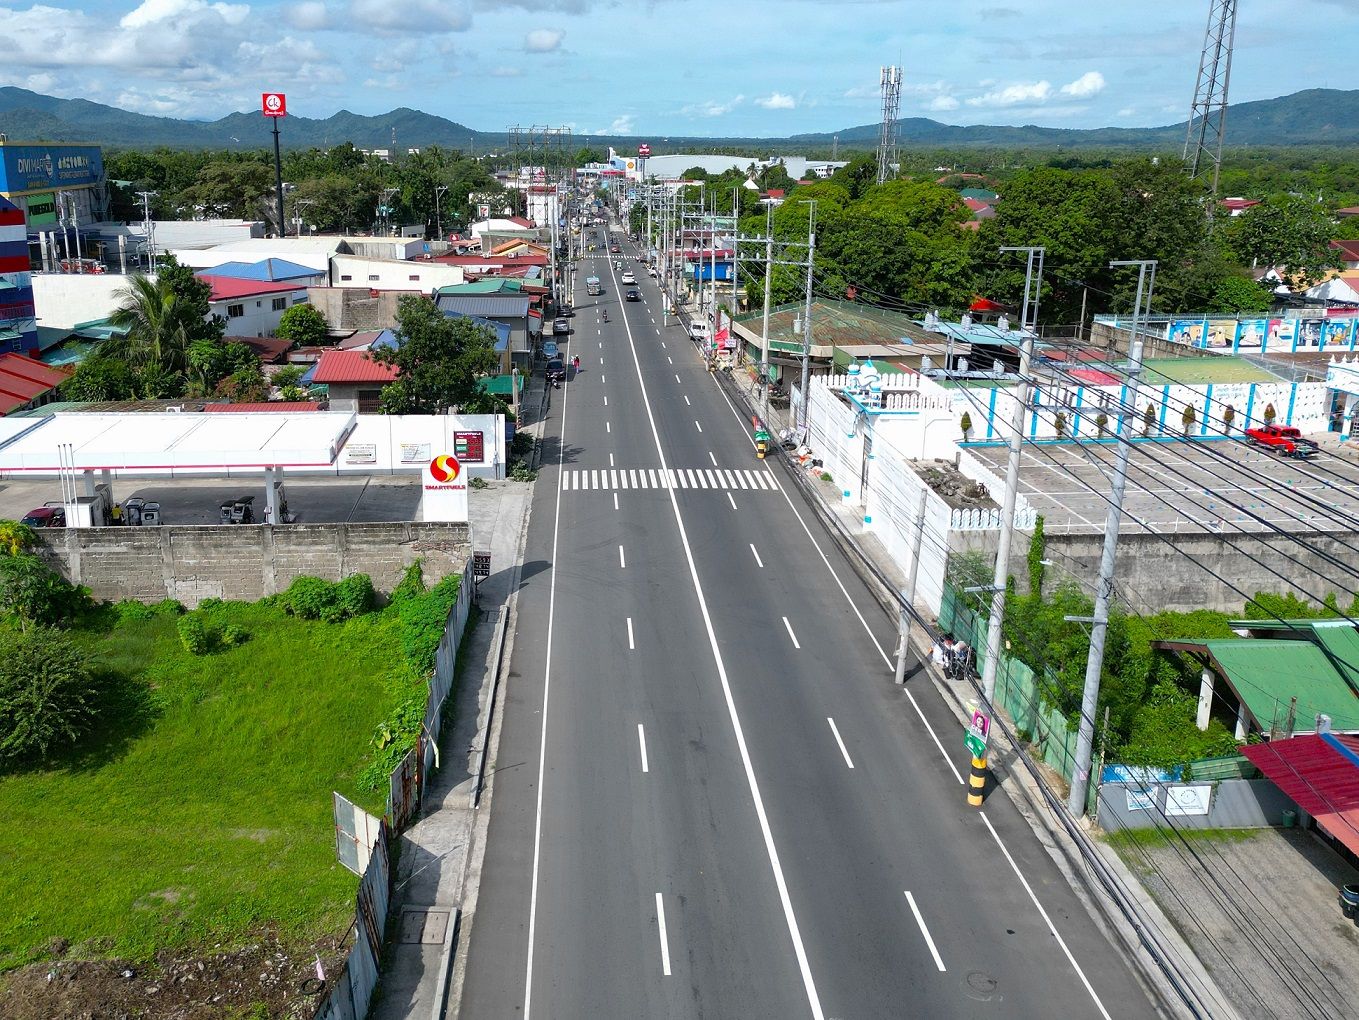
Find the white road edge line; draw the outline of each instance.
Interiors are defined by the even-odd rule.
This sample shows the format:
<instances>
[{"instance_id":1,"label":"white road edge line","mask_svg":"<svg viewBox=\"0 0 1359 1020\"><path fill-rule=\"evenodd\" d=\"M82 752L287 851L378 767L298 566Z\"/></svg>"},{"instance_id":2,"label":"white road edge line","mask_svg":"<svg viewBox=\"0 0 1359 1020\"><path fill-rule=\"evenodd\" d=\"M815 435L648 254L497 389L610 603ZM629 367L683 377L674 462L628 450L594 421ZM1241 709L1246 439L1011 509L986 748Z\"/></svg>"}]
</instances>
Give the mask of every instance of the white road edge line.
<instances>
[{"instance_id":1,"label":"white road edge line","mask_svg":"<svg viewBox=\"0 0 1359 1020\"><path fill-rule=\"evenodd\" d=\"M727 708L745 774L796 958L813 1020L825 1019L801 934L746 741L710 612L700 581L675 489L670 487L668 494ZM668 468L630 324L623 320L653 439L663 470Z\"/></svg>"},{"instance_id":2,"label":"white road edge line","mask_svg":"<svg viewBox=\"0 0 1359 1020\"><path fill-rule=\"evenodd\" d=\"M760 556L756 548L752 542L750 548L760 569L764 569L764 565Z\"/></svg>"},{"instance_id":3,"label":"white road edge line","mask_svg":"<svg viewBox=\"0 0 1359 1020\"><path fill-rule=\"evenodd\" d=\"M836 725L832 717L827 717L827 720L836 741L848 767L854 770L854 765L843 741Z\"/></svg>"},{"instance_id":4,"label":"white road edge line","mask_svg":"<svg viewBox=\"0 0 1359 1020\"><path fill-rule=\"evenodd\" d=\"M626 569L626 565L624 547L620 545L618 546L619 551L620 567L622 569Z\"/></svg>"},{"instance_id":5,"label":"white road edge line","mask_svg":"<svg viewBox=\"0 0 1359 1020\"><path fill-rule=\"evenodd\" d=\"M541 858L543 802L546 768L546 745L548 728L553 636L555 613L555 591L556 571L552 570L549 585L549 607L545 659L544 683L534 833L534 844L529 915L523 1018L529 1020L531 1015L536 911ZM557 562L562 491L558 486L553 527L553 563ZM570 397L569 391L563 396L561 432L564 437ZM566 443L560 443L558 468L560 476L563 468Z\"/></svg>"},{"instance_id":6,"label":"white road edge line","mask_svg":"<svg viewBox=\"0 0 1359 1020\"><path fill-rule=\"evenodd\" d=\"M785 615L782 619L785 625L786 629L795 648L800 650L800 644L797 639L789 621Z\"/></svg>"},{"instance_id":7,"label":"white road edge line","mask_svg":"<svg viewBox=\"0 0 1359 1020\"><path fill-rule=\"evenodd\" d=\"M635 644L632 617L627 617L626 621L628 637L628 644L629 650L635 650Z\"/></svg>"},{"instance_id":8,"label":"white road edge line","mask_svg":"<svg viewBox=\"0 0 1359 1020\"><path fill-rule=\"evenodd\" d=\"M637 727L640 752L641 769L643 773L649 773L649 766L645 735L644 730L644 725L640 722Z\"/></svg>"},{"instance_id":9,"label":"white road edge line","mask_svg":"<svg viewBox=\"0 0 1359 1020\"><path fill-rule=\"evenodd\" d=\"M770 465L766 464L766 471L770 479L785 499L818 554L886 665L894 667L894 662L883 649L858 607L854 602L823 550ZM958 783L964 786L964 780L911 691L907 688L904 692ZM744 432L746 419L742 417L720 386L715 382L718 391L735 417L742 425L742 430L753 447L755 439Z\"/></svg>"},{"instance_id":10,"label":"white road edge line","mask_svg":"<svg viewBox=\"0 0 1359 1020\"><path fill-rule=\"evenodd\" d=\"M671 976L671 969L669 949L662 894L658 892L655 897L662 962L663 976Z\"/></svg>"},{"instance_id":11,"label":"white road edge line","mask_svg":"<svg viewBox=\"0 0 1359 1020\"><path fill-rule=\"evenodd\" d=\"M1044 908L1039 901L1028 881L1023 875L986 815L984 811L978 811L982 819L1029 896L1082 982L1104 1020L1110 1020L1109 1015L1087 978Z\"/></svg>"},{"instance_id":12,"label":"white road edge line","mask_svg":"<svg viewBox=\"0 0 1359 1020\"><path fill-rule=\"evenodd\" d=\"M927 945L939 972L945 972L946 968L932 938L921 913L911 892L908 889L905 893L908 903Z\"/></svg>"}]
</instances>

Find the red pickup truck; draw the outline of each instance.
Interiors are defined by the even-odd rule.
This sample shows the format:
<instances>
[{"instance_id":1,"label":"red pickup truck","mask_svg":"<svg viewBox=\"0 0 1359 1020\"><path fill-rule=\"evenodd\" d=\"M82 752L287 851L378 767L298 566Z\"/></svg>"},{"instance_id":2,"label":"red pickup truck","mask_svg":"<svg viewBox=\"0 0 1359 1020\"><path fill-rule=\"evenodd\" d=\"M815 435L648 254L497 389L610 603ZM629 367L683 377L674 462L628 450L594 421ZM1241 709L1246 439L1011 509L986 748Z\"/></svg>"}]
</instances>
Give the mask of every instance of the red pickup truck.
<instances>
[{"instance_id":1,"label":"red pickup truck","mask_svg":"<svg viewBox=\"0 0 1359 1020\"><path fill-rule=\"evenodd\" d=\"M1295 427L1270 424L1256 428L1247 429L1245 433L1248 439L1253 443L1279 453L1285 456L1306 458L1314 456L1317 452L1316 444L1304 438L1300 430Z\"/></svg>"}]
</instances>

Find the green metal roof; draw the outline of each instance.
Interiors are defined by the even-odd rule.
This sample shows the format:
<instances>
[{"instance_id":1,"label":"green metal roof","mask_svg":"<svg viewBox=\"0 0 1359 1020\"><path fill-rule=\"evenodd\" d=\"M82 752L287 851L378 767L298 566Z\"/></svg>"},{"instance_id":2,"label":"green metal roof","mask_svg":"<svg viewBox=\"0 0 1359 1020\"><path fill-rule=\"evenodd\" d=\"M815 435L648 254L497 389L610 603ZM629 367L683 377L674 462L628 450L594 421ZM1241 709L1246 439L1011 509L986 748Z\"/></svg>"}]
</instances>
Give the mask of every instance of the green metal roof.
<instances>
[{"instance_id":1,"label":"green metal roof","mask_svg":"<svg viewBox=\"0 0 1359 1020\"><path fill-rule=\"evenodd\" d=\"M1330 716L1335 731L1359 731L1359 696L1320 648L1308 641L1256 639L1221 639L1204 642L1212 657L1226 674L1237 694L1247 707L1262 730L1285 724L1293 697L1297 699L1295 718L1298 730L1309 731L1314 728L1314 718L1319 712Z\"/></svg>"},{"instance_id":2,"label":"green metal roof","mask_svg":"<svg viewBox=\"0 0 1359 1020\"><path fill-rule=\"evenodd\" d=\"M519 294L523 288L523 281L516 278L488 278L455 285L448 285L437 288L437 293L441 295L481 295L505 293Z\"/></svg>"}]
</instances>

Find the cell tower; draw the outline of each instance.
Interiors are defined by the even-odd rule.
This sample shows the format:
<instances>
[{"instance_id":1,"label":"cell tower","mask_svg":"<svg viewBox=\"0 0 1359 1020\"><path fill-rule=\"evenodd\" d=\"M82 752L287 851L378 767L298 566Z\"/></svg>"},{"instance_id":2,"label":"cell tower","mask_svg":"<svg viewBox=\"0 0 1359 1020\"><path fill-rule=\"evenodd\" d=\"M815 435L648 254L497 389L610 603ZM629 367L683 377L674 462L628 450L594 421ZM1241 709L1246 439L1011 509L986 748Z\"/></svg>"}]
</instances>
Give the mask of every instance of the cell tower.
<instances>
[{"instance_id":1,"label":"cell tower","mask_svg":"<svg viewBox=\"0 0 1359 1020\"><path fill-rule=\"evenodd\" d=\"M1228 92L1237 8L1237 0L1210 0L1210 8L1187 133L1184 155L1191 178L1210 177L1212 196L1217 192L1228 105Z\"/></svg>"},{"instance_id":2,"label":"cell tower","mask_svg":"<svg viewBox=\"0 0 1359 1020\"><path fill-rule=\"evenodd\" d=\"M901 68L894 66L881 68L880 81L882 97L882 119L877 156L877 183L882 184L893 172L897 159L896 136L901 87Z\"/></svg>"}]
</instances>

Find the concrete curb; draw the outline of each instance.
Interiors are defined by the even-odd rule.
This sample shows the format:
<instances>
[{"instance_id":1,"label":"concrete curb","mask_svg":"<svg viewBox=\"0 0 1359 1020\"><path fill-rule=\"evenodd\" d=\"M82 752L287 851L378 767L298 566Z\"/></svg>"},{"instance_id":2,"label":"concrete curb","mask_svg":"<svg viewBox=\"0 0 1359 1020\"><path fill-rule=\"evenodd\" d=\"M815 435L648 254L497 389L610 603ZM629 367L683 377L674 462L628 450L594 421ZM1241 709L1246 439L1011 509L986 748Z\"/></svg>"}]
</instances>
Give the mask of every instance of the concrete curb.
<instances>
[{"instance_id":1,"label":"concrete curb","mask_svg":"<svg viewBox=\"0 0 1359 1020\"><path fill-rule=\"evenodd\" d=\"M479 805L483 788L487 745L486 737L490 732L503 664L503 657L508 617L508 609L503 605L498 613L496 636L493 640L493 646L491 674L491 689L488 694L484 720L478 725L478 733L484 734L478 752L474 778L474 784L469 799L469 807L475 810Z\"/></svg>"},{"instance_id":2,"label":"concrete curb","mask_svg":"<svg viewBox=\"0 0 1359 1020\"><path fill-rule=\"evenodd\" d=\"M451 950L456 941L456 932L461 925L462 912L458 907L452 908L453 916L446 930L440 962L439 977L435 993L431 1016L433 1020L440 1020L444 1015L444 1006L447 995L450 974Z\"/></svg>"},{"instance_id":3,"label":"concrete curb","mask_svg":"<svg viewBox=\"0 0 1359 1020\"><path fill-rule=\"evenodd\" d=\"M1181 980L1192 986L1202 1005L1212 1009L1208 1015L1226 1020L1241 1020L1236 1010L1230 1005L1192 950L1116 854L1105 853L1090 839L1089 851L1110 873L1104 878L1119 889L1119 895L1107 888L1092 871L1092 864L1064 827L1048 822L1047 811L1053 809L1026 770L1005 769L1023 796L1012 801L1092 916L1135 962L1135 972L1168 1015L1191 1017L1202 1015L1186 1004L1152 957L1145 943L1152 940L1163 955L1181 961ZM811 483L778 446L775 455L815 513L827 524L830 536L889 617L895 618L899 611L896 594L885 582L885 575ZM927 650L916 643L914 647L921 664L920 672L928 676L964 729L969 724L972 709L963 694L940 679L926 655ZM743 386L733 380L729 383L748 412L759 413ZM1006 765L1025 752L1013 744ZM914 606L910 608L920 623L926 623Z\"/></svg>"}]
</instances>

